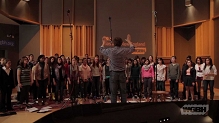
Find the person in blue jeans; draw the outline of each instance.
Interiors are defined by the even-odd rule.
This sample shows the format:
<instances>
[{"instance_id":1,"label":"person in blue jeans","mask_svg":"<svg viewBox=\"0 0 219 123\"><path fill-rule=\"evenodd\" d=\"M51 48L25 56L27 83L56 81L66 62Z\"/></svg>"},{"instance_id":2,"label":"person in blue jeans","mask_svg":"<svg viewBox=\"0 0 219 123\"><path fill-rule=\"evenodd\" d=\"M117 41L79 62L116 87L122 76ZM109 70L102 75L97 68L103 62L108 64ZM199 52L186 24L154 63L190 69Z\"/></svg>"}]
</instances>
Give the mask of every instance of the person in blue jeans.
<instances>
[{"instance_id":1,"label":"person in blue jeans","mask_svg":"<svg viewBox=\"0 0 219 123\"><path fill-rule=\"evenodd\" d=\"M214 96L214 89L213 91L214 87L214 81L215 77L217 74L217 70L215 64L214 66L211 58L207 58L205 61L205 64L203 72L204 77L203 78L204 92L204 96L203 100L207 100L207 96L208 84L210 87L210 99L213 100Z\"/></svg>"}]
</instances>

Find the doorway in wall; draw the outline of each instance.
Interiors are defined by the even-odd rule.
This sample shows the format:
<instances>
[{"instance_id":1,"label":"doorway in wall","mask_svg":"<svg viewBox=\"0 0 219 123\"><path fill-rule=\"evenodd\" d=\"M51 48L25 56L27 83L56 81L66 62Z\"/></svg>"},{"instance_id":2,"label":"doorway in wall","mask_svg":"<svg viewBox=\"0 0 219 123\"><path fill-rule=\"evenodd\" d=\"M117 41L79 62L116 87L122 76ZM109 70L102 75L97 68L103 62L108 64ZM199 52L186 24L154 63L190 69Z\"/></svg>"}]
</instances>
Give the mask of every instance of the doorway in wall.
<instances>
[{"instance_id":1,"label":"doorway in wall","mask_svg":"<svg viewBox=\"0 0 219 123\"><path fill-rule=\"evenodd\" d=\"M4 57L5 59L5 50L0 50L0 58Z\"/></svg>"}]
</instances>

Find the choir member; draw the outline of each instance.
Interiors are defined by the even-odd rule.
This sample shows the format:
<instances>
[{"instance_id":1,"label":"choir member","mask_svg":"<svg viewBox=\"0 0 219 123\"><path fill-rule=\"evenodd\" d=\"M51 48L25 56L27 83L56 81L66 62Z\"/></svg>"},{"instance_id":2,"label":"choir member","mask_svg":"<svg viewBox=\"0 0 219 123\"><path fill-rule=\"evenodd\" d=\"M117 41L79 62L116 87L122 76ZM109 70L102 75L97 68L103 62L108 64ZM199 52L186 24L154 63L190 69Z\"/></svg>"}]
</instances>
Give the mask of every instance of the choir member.
<instances>
[{"instance_id":1,"label":"choir member","mask_svg":"<svg viewBox=\"0 0 219 123\"><path fill-rule=\"evenodd\" d=\"M204 91L204 100L207 100L207 96L208 84L210 87L210 99L213 100L214 98L214 81L216 74L217 76L217 71L216 67L213 63L211 58L207 58L205 61L205 65L203 71L203 75L204 75L203 79Z\"/></svg>"},{"instance_id":2,"label":"choir member","mask_svg":"<svg viewBox=\"0 0 219 123\"><path fill-rule=\"evenodd\" d=\"M171 60L171 64L169 64L167 75L167 77L170 82L170 86L171 100L176 100L174 99L178 100L178 86L180 85L178 85L180 74L180 66L177 62L176 64L176 56L172 56Z\"/></svg>"}]
</instances>

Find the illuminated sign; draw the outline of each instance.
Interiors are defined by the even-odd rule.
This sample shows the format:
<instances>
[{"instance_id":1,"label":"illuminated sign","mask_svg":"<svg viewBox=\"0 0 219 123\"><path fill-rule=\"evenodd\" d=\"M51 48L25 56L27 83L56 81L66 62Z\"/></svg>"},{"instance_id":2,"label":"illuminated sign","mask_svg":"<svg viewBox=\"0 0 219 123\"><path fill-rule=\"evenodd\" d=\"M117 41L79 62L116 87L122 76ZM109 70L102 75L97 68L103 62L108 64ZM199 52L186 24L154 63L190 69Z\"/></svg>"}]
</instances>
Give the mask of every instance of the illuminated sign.
<instances>
[{"instance_id":1,"label":"illuminated sign","mask_svg":"<svg viewBox=\"0 0 219 123\"><path fill-rule=\"evenodd\" d=\"M146 53L146 43L144 42L133 42L134 47L135 45L135 51L131 54L142 55ZM114 46L111 42L107 42L105 46L110 46L108 47L113 46ZM122 46L127 47L130 45L126 42L123 42Z\"/></svg>"},{"instance_id":2,"label":"illuminated sign","mask_svg":"<svg viewBox=\"0 0 219 123\"><path fill-rule=\"evenodd\" d=\"M0 40L0 46L11 46L11 47L15 46L15 43L12 41Z\"/></svg>"}]
</instances>

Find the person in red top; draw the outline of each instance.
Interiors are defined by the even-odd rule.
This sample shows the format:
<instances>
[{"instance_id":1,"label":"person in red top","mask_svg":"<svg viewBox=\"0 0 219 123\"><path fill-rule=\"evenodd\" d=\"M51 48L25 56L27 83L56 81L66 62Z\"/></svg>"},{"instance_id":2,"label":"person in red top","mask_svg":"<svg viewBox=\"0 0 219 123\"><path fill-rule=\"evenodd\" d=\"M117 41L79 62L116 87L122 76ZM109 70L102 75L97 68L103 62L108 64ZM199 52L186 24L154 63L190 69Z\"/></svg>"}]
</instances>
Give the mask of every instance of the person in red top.
<instances>
[{"instance_id":1,"label":"person in red top","mask_svg":"<svg viewBox=\"0 0 219 123\"><path fill-rule=\"evenodd\" d=\"M68 56L65 61L67 62L62 61L64 62L64 66L66 74L67 76L69 73L69 67L71 63L70 62L70 58Z\"/></svg>"},{"instance_id":2,"label":"person in red top","mask_svg":"<svg viewBox=\"0 0 219 123\"><path fill-rule=\"evenodd\" d=\"M149 96L151 100L152 92L152 82L154 82L154 72L153 65L151 65L149 59L147 59L141 69L141 74L142 82L144 85L144 95L146 99L147 99Z\"/></svg>"}]
</instances>

